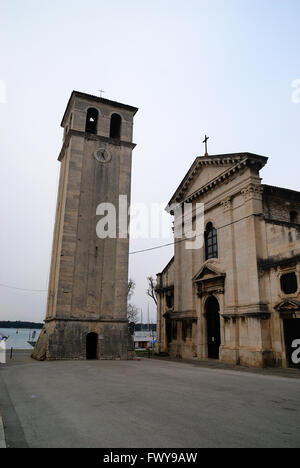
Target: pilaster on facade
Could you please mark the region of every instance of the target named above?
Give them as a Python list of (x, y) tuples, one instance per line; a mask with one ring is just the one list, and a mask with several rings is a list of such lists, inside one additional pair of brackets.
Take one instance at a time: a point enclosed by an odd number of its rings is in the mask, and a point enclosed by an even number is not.
[(223, 209), (224, 214), (225, 213), (232, 210), (232, 202), (233, 200), (231, 196), (228, 197), (226, 197), (222, 202), (221, 200), (221, 205)]
[(263, 192), (263, 188), (260, 184), (251, 182), (251, 183), (241, 190), (241, 194), (243, 195), (245, 203), (246, 202), (250, 200), (257, 200), (262, 201)]

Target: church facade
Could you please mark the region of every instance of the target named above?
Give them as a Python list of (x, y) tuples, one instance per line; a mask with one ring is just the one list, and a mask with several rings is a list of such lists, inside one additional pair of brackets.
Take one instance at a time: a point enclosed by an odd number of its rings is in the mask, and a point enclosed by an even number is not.
[(204, 241), (201, 249), (187, 250), (184, 242), (174, 240), (174, 256), (166, 267), (157, 277), (158, 313), (158, 353), (167, 353), (174, 358), (193, 359), (200, 360), (210, 358), (229, 363), (260, 367), (268, 366), (291, 367), (295, 365), (293, 347), (300, 338), (300, 192), (261, 184), (260, 171), (269, 160), (265, 157), (248, 153), (198, 157), (193, 164), (168, 205), (190, 203), (195, 211), (197, 202), (204, 204)]

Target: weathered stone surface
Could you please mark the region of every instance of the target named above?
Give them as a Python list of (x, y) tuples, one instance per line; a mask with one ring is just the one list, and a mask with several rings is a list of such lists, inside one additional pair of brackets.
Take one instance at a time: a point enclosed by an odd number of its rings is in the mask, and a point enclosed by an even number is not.
[[(209, 297), (214, 296), (219, 304), (220, 334), (219, 359), (225, 362), (259, 367), (268, 366), (288, 367), (284, 324), (285, 319), (300, 319), (300, 192), (262, 185), (258, 171), (266, 164), (267, 158), (247, 153), (227, 155), (211, 156), (196, 159), (187, 175), (169, 203), (192, 203), (195, 215), (196, 203), (204, 203), (205, 226), (211, 222), (217, 231), (218, 257), (206, 260), (204, 246), (197, 250), (186, 250), (184, 242), (176, 242), (174, 247), (175, 257), (158, 277), (158, 352), (167, 353), (174, 357), (205, 359), (209, 354), (208, 320), (210, 312), (206, 306)], [(291, 294), (283, 293), (280, 282), (280, 276), (293, 271), (297, 277), (298, 289)], [(184, 327), (188, 324), (191, 336), (184, 336)], [(171, 306), (168, 297), (173, 294), (175, 302)]]
[[(132, 107), (81, 93), (73, 92), (64, 116), (62, 124), (65, 130), (63, 147), (59, 157), (61, 167), (53, 245), (46, 320), (45, 326), (33, 354), (35, 359), (86, 359), (86, 338), (89, 333), (97, 333), (97, 358), (102, 359), (126, 359), (131, 357), (133, 347), (128, 333), (127, 314), (127, 293), (129, 238), (112, 238), (101, 239), (97, 236), (96, 227), (100, 217), (95, 214), (100, 203), (111, 203), (116, 208), (117, 222), (119, 214), (119, 195), (126, 195), (130, 204), (132, 150), (135, 146), (132, 142), (133, 118), (138, 109)], [(85, 132), (88, 108), (97, 109), (99, 116), (95, 134)], [(112, 113), (117, 113), (122, 120), (119, 138), (110, 139), (110, 122)], [(106, 162), (98, 161), (94, 154), (100, 149), (105, 150), (109, 156)]]

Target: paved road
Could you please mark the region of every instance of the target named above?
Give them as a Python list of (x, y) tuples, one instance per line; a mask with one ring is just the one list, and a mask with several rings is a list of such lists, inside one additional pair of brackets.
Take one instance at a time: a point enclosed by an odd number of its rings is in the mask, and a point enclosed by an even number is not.
[(18, 356), (7, 365), (0, 367), (0, 410), (5, 424), (7, 445), (17, 447), (80, 447), (128, 448), (137, 447), (147, 448), (256, 447), (300, 447), (300, 380), (272, 375), (268, 376), (229, 370), (204, 368), (183, 363), (154, 360), (145, 360), (129, 362), (35, 362), (25, 355)]

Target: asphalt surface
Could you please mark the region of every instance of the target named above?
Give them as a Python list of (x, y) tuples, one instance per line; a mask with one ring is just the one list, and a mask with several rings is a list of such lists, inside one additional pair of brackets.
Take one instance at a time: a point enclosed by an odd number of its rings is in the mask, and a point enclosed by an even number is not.
[(144, 448), (261, 447), (300, 447), (300, 380), (298, 374), (291, 372), (290, 376), (270, 375), (219, 368), (212, 368), (183, 363), (152, 359), (143, 359), (139, 361), (39, 362), (31, 360), (26, 352), (16, 354), (12, 361), (0, 366), (0, 412), (3, 418), (7, 447), (43, 447)]

